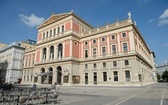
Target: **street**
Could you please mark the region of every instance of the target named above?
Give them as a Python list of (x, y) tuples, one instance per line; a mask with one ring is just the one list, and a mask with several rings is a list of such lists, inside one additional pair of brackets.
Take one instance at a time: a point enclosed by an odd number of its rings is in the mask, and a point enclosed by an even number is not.
[(149, 85), (140, 87), (118, 87), (104, 86), (106, 87), (100, 86), (76, 86), (78, 87), (72, 86), (61, 86), (60, 94), (59, 99), (61, 105), (168, 105), (168, 87), (167, 83), (157, 83)]

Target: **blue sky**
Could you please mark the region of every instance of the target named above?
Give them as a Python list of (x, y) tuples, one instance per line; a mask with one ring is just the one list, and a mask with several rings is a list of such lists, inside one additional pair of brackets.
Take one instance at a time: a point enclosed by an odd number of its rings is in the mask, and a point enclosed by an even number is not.
[(86, 21), (90, 24), (95, 27), (104, 25), (108, 22), (109, 23), (114, 23), (117, 17), (119, 21), (122, 20), (127, 19), (127, 13), (131, 11), (132, 19), (136, 22), (139, 29), (146, 42), (151, 50), (155, 52), (156, 57), (155, 59), (156, 63), (160, 63), (168, 61), (168, 0), (0, 0), (0, 42), (4, 43), (9, 44), (15, 41), (22, 41), (27, 39), (31, 39), (36, 40), (37, 34), (37, 26), (46, 19), (51, 16), (52, 12), (56, 13), (61, 13), (68, 12), (72, 10), (80, 17)]

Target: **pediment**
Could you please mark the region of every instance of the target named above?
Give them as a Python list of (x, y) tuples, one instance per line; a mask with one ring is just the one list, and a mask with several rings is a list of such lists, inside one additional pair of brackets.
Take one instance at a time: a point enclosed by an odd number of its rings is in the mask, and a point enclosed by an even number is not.
[(52, 14), (50, 18), (48, 18), (45, 22), (41, 24), (38, 28), (41, 28), (48, 25), (61, 19), (69, 15), (70, 14), (62, 14), (58, 15)]

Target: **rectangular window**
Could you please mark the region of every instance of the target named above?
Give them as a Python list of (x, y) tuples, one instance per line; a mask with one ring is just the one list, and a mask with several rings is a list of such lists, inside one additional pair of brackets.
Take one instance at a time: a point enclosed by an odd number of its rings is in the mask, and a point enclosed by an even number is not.
[(46, 38), (48, 38), (48, 30), (47, 33)]
[(88, 50), (85, 50), (85, 58), (89, 57), (88, 56)]
[(102, 39), (102, 42), (106, 41), (105, 40), (104, 36)]
[(54, 36), (56, 33), (56, 29), (54, 29)]
[(33, 65), (34, 65), (34, 58), (32, 61)]
[(107, 67), (106, 66), (106, 62), (103, 62), (103, 68)]
[(129, 61), (127, 60), (125, 60), (125, 65), (129, 65)]
[(85, 69), (88, 69), (88, 64), (85, 64)]
[(126, 82), (127, 81), (131, 81), (130, 75), (130, 71), (126, 70), (128, 71), (125, 71)]
[(107, 81), (107, 72), (103, 72), (103, 81)]
[(93, 65), (94, 68), (97, 68), (97, 66), (95, 62)]
[(116, 52), (116, 45), (112, 45), (112, 54), (115, 54)]
[(43, 39), (45, 39), (45, 33), (43, 33)]
[(117, 61), (113, 61), (113, 67), (116, 67), (117, 65)]
[(27, 76), (27, 81), (29, 81), (29, 76)]
[(96, 56), (96, 48), (94, 48), (93, 51), (93, 56)]
[(116, 71), (113, 72), (114, 76), (114, 81), (118, 81), (118, 72)]
[(62, 25), (62, 32), (64, 32), (64, 25)]
[(126, 33), (122, 33), (122, 37), (126, 37)]
[(93, 44), (97, 43), (96, 42), (95, 38), (93, 41)]
[(85, 45), (85, 46), (89, 44), (88, 43), (86, 40)]
[(115, 39), (115, 35), (112, 35), (111, 38), (113, 41)]
[(123, 43), (123, 51), (126, 52), (128, 51), (127, 43)]
[(102, 55), (106, 55), (106, 51), (105, 47), (102, 47)]
[(61, 33), (60, 32), (60, 27), (58, 27), (57, 30), (57, 34)]

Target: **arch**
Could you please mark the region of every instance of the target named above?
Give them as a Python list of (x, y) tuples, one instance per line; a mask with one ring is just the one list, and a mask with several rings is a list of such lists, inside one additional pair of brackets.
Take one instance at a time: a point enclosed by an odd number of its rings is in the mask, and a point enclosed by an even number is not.
[(48, 69), (50, 74), (51, 72), (52, 75), (49, 75), (48, 82), (50, 84), (52, 84), (53, 76), (53, 69), (54, 68), (50, 67)]
[(41, 68), (41, 73), (44, 73), (45, 71), (45, 69), (43, 68)]
[(52, 46), (54, 45), (50, 46), (50, 59), (53, 59), (54, 57), (54, 46)]
[(46, 53), (46, 48), (43, 48), (42, 52), (43, 54), (42, 53), (43, 60), (46, 60), (46, 55), (47, 51)]
[(58, 59), (61, 59), (63, 54), (63, 46), (61, 42), (59, 45), (58, 43)]
[[(41, 76), (41, 84), (44, 84), (44, 82), (46, 78), (46, 76)], [(45, 68), (41, 68), (41, 73), (45, 73)]]
[(62, 79), (61, 81), (62, 75), (62, 70), (61, 66), (57, 66), (56, 70), (57, 68), (57, 84), (61, 84), (61, 83)]

